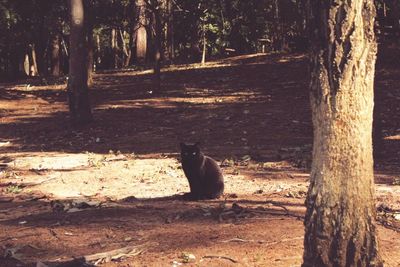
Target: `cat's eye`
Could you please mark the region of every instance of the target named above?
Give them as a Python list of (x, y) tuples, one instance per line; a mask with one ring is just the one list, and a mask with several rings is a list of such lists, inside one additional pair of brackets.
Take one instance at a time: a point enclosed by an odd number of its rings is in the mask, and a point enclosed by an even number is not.
[(198, 152), (193, 152), (192, 155), (196, 155), (197, 153)]

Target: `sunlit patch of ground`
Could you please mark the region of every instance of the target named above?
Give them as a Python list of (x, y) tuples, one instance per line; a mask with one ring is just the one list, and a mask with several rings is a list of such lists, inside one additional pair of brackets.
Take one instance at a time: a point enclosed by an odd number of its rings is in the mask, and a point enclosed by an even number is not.
[[(96, 197), (105, 197), (115, 200), (119, 200), (127, 197), (144, 198), (154, 198), (171, 196), (189, 191), (188, 184), (177, 158), (166, 157), (152, 158), (138, 157), (134, 155), (112, 154), (114, 153), (104, 155), (91, 153), (80, 154), (44, 153), (36, 153), (28, 156), (22, 155), (9, 155), (16, 159), (7, 164), (7, 171), (3, 171), (0, 177), (4, 183), (18, 184), (23, 187), (23, 193), (40, 192), (52, 198)], [(274, 163), (275, 169), (268, 166), (268, 171), (259, 169), (257, 165), (238, 168), (230, 167), (225, 167), (225, 194), (267, 194), (287, 192), (292, 191), (304, 195), (306, 188), (306, 181), (307, 175), (291, 173), (280, 172), (279, 164)], [(299, 183), (298, 178), (303, 177), (303, 182)]]

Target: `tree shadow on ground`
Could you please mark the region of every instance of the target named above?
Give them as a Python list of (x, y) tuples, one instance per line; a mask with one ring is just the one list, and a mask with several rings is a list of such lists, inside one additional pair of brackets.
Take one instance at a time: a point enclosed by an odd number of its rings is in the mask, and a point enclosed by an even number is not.
[(31, 110), (27, 110), (25, 114), (19, 114), (12, 123), (5, 123), (0, 126), (1, 138), (5, 140), (12, 140), (13, 146), (6, 148), (7, 151), (29, 152), (50, 151), (106, 153), (110, 150), (142, 154), (163, 153), (176, 153), (178, 141), (201, 141), (211, 154), (220, 158), (230, 155), (262, 154), (287, 146), (300, 146), (311, 141), (310, 112), (307, 104), (306, 76), (299, 60), (279, 62), (278, 58), (271, 60), (265, 58), (255, 66), (241, 65), (191, 70), (181, 70), (164, 73), (162, 96), (154, 96), (148, 93), (150, 89), (149, 75), (121, 75), (101, 74), (96, 77), (96, 84), (91, 92), (95, 122), (87, 127), (79, 129), (75, 129), (69, 126), (65, 103), (65, 93), (48, 89), (33, 90), (28, 93), (55, 105), (52, 111), (36, 110), (36, 116), (30, 116)]

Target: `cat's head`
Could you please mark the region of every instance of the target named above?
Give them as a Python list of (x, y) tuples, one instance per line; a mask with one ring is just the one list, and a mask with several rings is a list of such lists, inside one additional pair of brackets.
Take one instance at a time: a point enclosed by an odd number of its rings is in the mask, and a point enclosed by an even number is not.
[(199, 142), (194, 143), (196, 144), (192, 144), (180, 143), (181, 151), (181, 156), (182, 160), (192, 160), (200, 158), (202, 156)]

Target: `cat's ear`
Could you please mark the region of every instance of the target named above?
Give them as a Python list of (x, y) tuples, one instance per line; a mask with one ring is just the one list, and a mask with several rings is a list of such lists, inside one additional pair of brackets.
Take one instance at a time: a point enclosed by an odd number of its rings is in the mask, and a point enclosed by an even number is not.
[(201, 143), (200, 142), (196, 142), (194, 145), (194, 146), (199, 147), (200, 147)]

